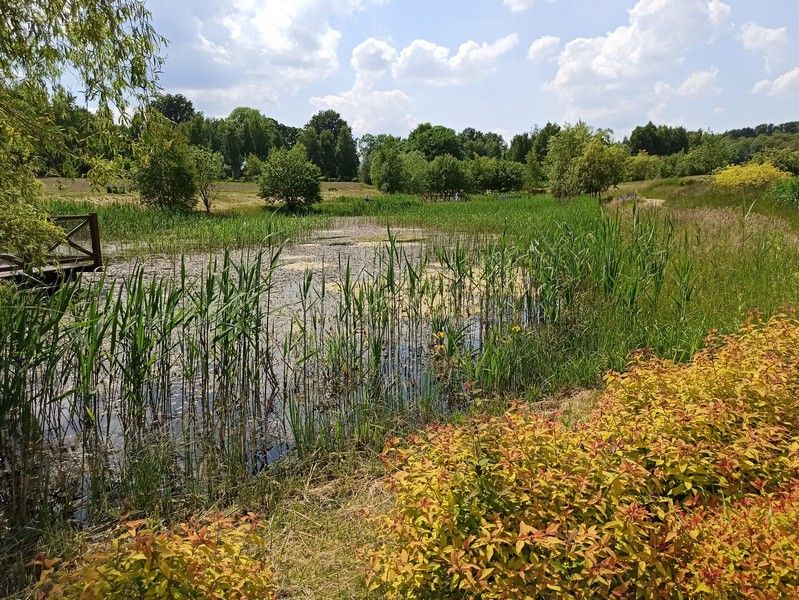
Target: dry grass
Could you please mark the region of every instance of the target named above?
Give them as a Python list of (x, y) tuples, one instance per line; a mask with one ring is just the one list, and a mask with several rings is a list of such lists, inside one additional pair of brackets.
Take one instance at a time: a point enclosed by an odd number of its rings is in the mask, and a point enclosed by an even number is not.
[[(87, 179), (44, 178), (39, 180), (45, 185), (45, 196), (73, 200), (85, 200), (99, 204), (138, 202), (138, 193), (108, 194), (104, 188), (93, 187)], [(218, 194), (212, 206), (213, 212), (227, 212), (231, 210), (264, 207), (264, 200), (258, 196), (258, 185), (254, 182), (221, 181)], [(322, 182), (321, 189), (323, 202), (333, 202), (343, 197), (372, 197), (383, 195), (378, 189), (359, 182)], [(197, 210), (202, 210), (202, 205), (198, 204)]]
[(364, 548), (377, 540), (375, 518), (388, 510), (392, 500), (382, 485), (383, 469), (376, 456), (362, 457), (360, 464), (351, 472), (331, 478), (315, 475), (313, 470), (300, 488), (280, 501), (268, 520), (266, 528), (266, 549), (273, 562), (273, 569), (278, 580), (280, 598), (329, 600), (336, 599), (363, 599), (371, 597), (366, 589)]

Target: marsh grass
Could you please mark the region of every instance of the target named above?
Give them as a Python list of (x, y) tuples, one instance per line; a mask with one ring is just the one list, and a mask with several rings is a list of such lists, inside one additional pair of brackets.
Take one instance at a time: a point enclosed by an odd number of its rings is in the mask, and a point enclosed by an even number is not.
[[(630, 351), (645, 348), (676, 361), (690, 358), (710, 329), (733, 331), (751, 308), (770, 313), (799, 297), (799, 250), (788, 238), (764, 229), (746, 231), (747, 222), (713, 228), (680, 226), (656, 213), (603, 213), (594, 199), (562, 203), (546, 197), (518, 199), (478, 198), (468, 203), (422, 204), (411, 199), (386, 197), (376, 202), (341, 201), (325, 212), (362, 211), (388, 224), (423, 225), (457, 235), (412, 251), (391, 233), (370, 264), (355, 269), (344, 254), (328, 273), (305, 272), (291, 306), (274, 306), (273, 285), (281, 249), (268, 238), (262, 249), (241, 256), (228, 252), (210, 262), (198, 276), (182, 267), (176, 277), (147, 277), (140, 268), (124, 280), (69, 283), (49, 297), (30, 290), (0, 294), (0, 459), (2, 463), (2, 520), (7, 530), (4, 565), (28, 554), (36, 541), (36, 524), (71, 522), (84, 525), (103, 522), (123, 512), (173, 519), (214, 506), (271, 495), (270, 473), (280, 473), (287, 449), (302, 464), (347, 450), (379, 448), (387, 437), (485, 406), (496, 408), (507, 398), (536, 399), (568, 388), (597, 385), (607, 369), (623, 369)], [(20, 573), (10, 572), (6, 590), (19, 586)]]
[(107, 254), (123, 254), (131, 256), (144, 256), (155, 253), (178, 255), (185, 252), (230, 248), (255, 247), (301, 237), (311, 231), (326, 226), (329, 221), (325, 216), (312, 214), (295, 215), (264, 206), (254, 206), (209, 214), (200, 211), (188, 212), (153, 210), (131, 202), (94, 203), (89, 201), (52, 198), (45, 203), (46, 211), (52, 215), (98, 213), (101, 235)]

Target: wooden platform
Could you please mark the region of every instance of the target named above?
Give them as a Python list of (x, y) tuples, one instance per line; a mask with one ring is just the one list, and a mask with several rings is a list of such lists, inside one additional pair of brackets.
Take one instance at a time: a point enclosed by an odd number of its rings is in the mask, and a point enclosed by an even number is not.
[(79, 273), (101, 270), (103, 265), (98, 222), (96, 212), (88, 215), (75, 215), (55, 216), (50, 218), (53, 223), (64, 229), (64, 240), (49, 247), (47, 251), (47, 256), (43, 265), (31, 265), (16, 256), (0, 253), (0, 281), (7, 280), (23, 283), (42, 284), (48, 286), (57, 286), (63, 281), (73, 278)]

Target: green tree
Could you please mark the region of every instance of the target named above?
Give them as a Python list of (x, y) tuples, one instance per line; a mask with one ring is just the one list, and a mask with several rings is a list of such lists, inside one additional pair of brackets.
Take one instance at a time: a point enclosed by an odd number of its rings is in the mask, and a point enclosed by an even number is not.
[(387, 144), (379, 148), (373, 153), (370, 170), (371, 170), (370, 176), (372, 183), (379, 189), (388, 193), (395, 193), (405, 190), (404, 172), (401, 154), (397, 146), (392, 144)]
[(542, 190), (546, 183), (546, 174), (543, 166), (539, 160), (534, 150), (531, 149), (527, 156), (527, 159), (524, 166), (524, 178), (523, 189), (530, 192)]
[[(17, 231), (25, 230), (31, 244), (26, 244), (26, 253), (42, 258), (44, 246), (54, 233), (53, 227), (35, 206), (40, 197), (40, 186), (35, 179), (34, 156), (43, 149), (65, 157), (76, 154), (68, 145), (64, 131), (53, 118), (42, 111), (49, 90), (61, 89), (62, 74), (67, 71), (80, 83), (86, 96), (100, 107), (92, 136), (116, 140), (108, 133), (115, 129), (111, 108), (124, 119), (129, 101), (143, 102), (155, 92), (154, 75), (160, 67), (158, 52), (163, 40), (152, 28), (150, 14), (139, 0), (70, 0), (66, 3), (43, 0), (3, 3), (0, 24), (0, 168), (0, 203), (5, 227), (18, 222)], [(12, 237), (3, 234), (0, 238), (0, 252), (13, 252), (21, 250)], [(97, 157), (87, 157), (91, 168), (98, 164)]]
[(246, 157), (242, 174), (245, 179), (251, 180), (255, 180), (259, 178), (261, 174), (263, 166), (263, 162), (258, 156), (251, 154)]
[(689, 151), (685, 156), (687, 175), (693, 175), (708, 174), (730, 163), (732, 154), (731, 144), (727, 139), (721, 136), (708, 134), (703, 136), (702, 142), (696, 147)]
[(276, 149), (272, 151), (263, 166), (263, 170), (259, 185), (260, 189), (260, 196), (268, 200), (281, 200), (288, 209), (295, 209), (308, 206), (321, 200), (320, 186), (321, 174), (320, 168), (308, 160), (305, 147), (299, 143), (289, 150), (283, 149)]
[(182, 94), (166, 94), (157, 96), (151, 103), (151, 106), (172, 122), (176, 124), (180, 124), (190, 120), (195, 116), (196, 112), (192, 102)]
[(609, 143), (604, 134), (598, 132), (585, 144), (581, 154), (575, 162), (575, 172), (580, 192), (588, 193), (597, 197), (601, 200), (603, 193), (623, 180), (626, 166), (629, 155), (623, 146)]
[(496, 158), (501, 158), (505, 152), (507, 148), (503, 138), (499, 134), (492, 132), (485, 133), (470, 127), (465, 129), (457, 135), (458, 142), (463, 152), (463, 156), (470, 158), (481, 156)]
[(359, 164), (358, 155), (355, 141), (352, 136), (349, 126), (345, 126), (340, 130), (336, 144), (336, 160), (338, 172), (338, 179), (344, 181), (350, 181), (357, 177)]
[(561, 127), (557, 124), (549, 122), (541, 129), (537, 129), (534, 133), (533, 146), (532, 148), (535, 153), (539, 163), (543, 164), (549, 149), (549, 142), (551, 138), (558, 134), (561, 130)]
[(650, 155), (644, 151), (640, 151), (638, 154), (631, 156), (627, 159), (627, 164), (624, 178), (628, 181), (641, 181), (649, 179), (654, 179), (660, 175), (661, 163), (662, 161), (660, 157)]
[(328, 180), (335, 180), (337, 175), (336, 148), (336, 139), (332, 130), (323, 130), (319, 136), (319, 166), (324, 177)]
[(579, 194), (581, 190), (581, 186), (577, 171), (577, 160), (582, 154), (585, 146), (591, 137), (591, 131), (585, 123), (579, 122), (575, 125), (565, 127), (550, 139), (544, 164), (552, 192), (557, 197), (567, 197)]
[(297, 144), (301, 144), (305, 147), (308, 160), (318, 166), (321, 166), (321, 157), (319, 136), (315, 130), (309, 127), (307, 127), (298, 134)]
[(348, 126), (345, 120), (343, 120), (337, 111), (329, 110), (323, 110), (311, 117), (306, 127), (314, 130), (320, 136), (325, 131), (331, 131), (335, 139), (337, 138), (342, 128)]
[(416, 127), (410, 134), (407, 141), (408, 148), (412, 150), (417, 150), (423, 153), (427, 159), (431, 161), (437, 157), (445, 155), (450, 155), (458, 159), (463, 157), (463, 150), (457, 135), (453, 129), (438, 125), (434, 126), (429, 123), (423, 123)]
[(211, 213), (211, 205), (217, 194), (219, 189), (219, 181), (223, 176), (225, 169), (224, 159), (221, 153), (213, 151), (204, 147), (195, 146), (190, 148), (191, 156), (193, 160), (195, 179), (198, 194), (205, 208), (207, 213)]
[(418, 151), (405, 152), (400, 154), (400, 158), (402, 171), (402, 191), (415, 194), (425, 193), (428, 180), (428, 169), (429, 165), (424, 155)]
[(194, 159), (191, 148), (185, 139), (164, 116), (154, 115), (148, 118), (148, 123), (136, 148), (137, 168), (135, 178), (142, 202), (147, 205), (161, 208), (188, 211), (193, 209), (197, 203), (197, 184)]
[(507, 158), (509, 159), (523, 164), (527, 162), (528, 155), (533, 147), (534, 137), (531, 137), (529, 133), (524, 133), (522, 134), (518, 134), (513, 137), (507, 153)]
[(471, 188), (471, 179), (464, 163), (453, 156), (444, 154), (433, 159), (430, 163), (427, 170), (427, 190), (431, 193), (446, 194), (450, 194), (467, 191)]

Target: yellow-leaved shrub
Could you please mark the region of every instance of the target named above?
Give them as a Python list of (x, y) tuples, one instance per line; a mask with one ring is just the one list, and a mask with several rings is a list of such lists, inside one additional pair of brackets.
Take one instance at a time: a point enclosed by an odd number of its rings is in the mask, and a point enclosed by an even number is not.
[(748, 164), (727, 166), (715, 174), (713, 180), (714, 186), (729, 191), (737, 192), (753, 189), (764, 189), (773, 184), (790, 178), (791, 174), (778, 168), (769, 162), (759, 163), (746, 163)]
[(680, 586), (683, 597), (733, 598), (737, 597), (771, 599), (796, 598), (799, 594), (799, 482), (795, 482), (776, 493), (757, 497), (748, 497), (741, 501), (714, 509), (697, 509), (686, 515), (680, 522), (681, 534), (685, 540), (687, 560), (681, 569)]
[(262, 543), (258, 522), (253, 515), (237, 520), (219, 516), (209, 520), (188, 522), (175, 529), (160, 529), (142, 520), (125, 522), (104, 541), (86, 548), (77, 559), (64, 564), (52, 559), (41, 559), (44, 570), (37, 587), (38, 597), (58, 599), (148, 598), (171, 599), (270, 599), (275, 597), (275, 587), (271, 571), (265, 561), (258, 557)]
[[(501, 417), (480, 417), (459, 426), (437, 426), (403, 446), (390, 446), (383, 456), (393, 470), (389, 484), (396, 502), (382, 524), (384, 540), (374, 551), (370, 568), (371, 586), (391, 598), (515, 598), (674, 597), (695, 580), (686, 579), (685, 566), (694, 564), (692, 537), (684, 535), (686, 519), (695, 511), (726, 501), (738, 502), (768, 494), (790, 484), (799, 474), (799, 322), (794, 315), (782, 315), (763, 322), (753, 319), (737, 335), (709, 340), (709, 347), (684, 364), (638, 356), (624, 374), (609, 375), (604, 393), (583, 423), (570, 427), (519, 405)], [(791, 561), (799, 557), (799, 548), (793, 547)]]

